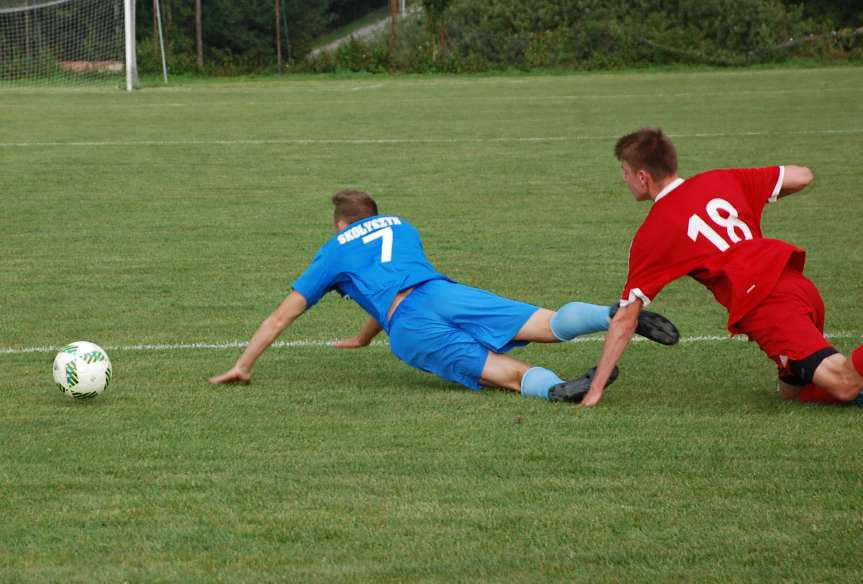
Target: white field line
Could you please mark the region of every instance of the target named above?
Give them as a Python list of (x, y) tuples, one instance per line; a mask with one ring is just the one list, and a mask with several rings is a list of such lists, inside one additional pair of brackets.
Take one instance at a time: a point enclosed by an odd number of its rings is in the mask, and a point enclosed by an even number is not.
[[(107, 147), (130, 146), (208, 146), (283, 145), (370, 145), (415, 144), (504, 143), (599, 141), (616, 140), (620, 136), (582, 135), (577, 136), (523, 137), (463, 138), (387, 138), (327, 139), (297, 138), (275, 139), (223, 139), (201, 140), (138, 140), (78, 141), (58, 142), (54, 141), (14, 142), (0, 143), (0, 148), (53, 147)], [(842, 135), (863, 134), (863, 128), (848, 128), (846, 129), (833, 129), (781, 131), (714, 132), (671, 134), (671, 138), (706, 138), (813, 135)]]
[[(207, 343), (203, 342), (191, 343), (141, 344), (108, 346), (102, 347), (107, 351), (168, 351), (244, 349), (247, 345), (247, 341), (225, 341), (223, 342)], [(747, 342), (747, 338), (741, 335), (732, 337), (727, 335), (705, 335), (701, 336), (684, 336), (680, 339), (681, 344), (731, 342)], [(295, 340), (293, 341), (276, 341), (272, 346), (276, 348), (311, 348), (332, 346), (336, 340)], [(6, 347), (0, 347), (0, 355), (13, 355), (33, 353), (51, 353), (59, 350), (61, 346), (35, 346), (22, 348)], [(829, 339), (863, 339), (863, 333), (855, 332), (837, 332), (824, 334)], [(599, 343), (604, 341), (605, 336), (595, 335), (590, 335), (574, 339), (568, 343)], [(385, 347), (389, 344), (380, 340), (371, 344), (377, 347)], [(648, 342), (646, 338), (634, 337), (632, 342)]]

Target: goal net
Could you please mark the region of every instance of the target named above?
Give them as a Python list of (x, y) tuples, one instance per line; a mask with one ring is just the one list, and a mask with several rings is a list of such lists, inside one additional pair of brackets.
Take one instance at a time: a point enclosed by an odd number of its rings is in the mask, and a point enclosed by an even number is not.
[(83, 84), (125, 81), (127, 89), (132, 89), (137, 83), (134, 44), (134, 0), (0, 0), (0, 86), (30, 86), (44, 84)]

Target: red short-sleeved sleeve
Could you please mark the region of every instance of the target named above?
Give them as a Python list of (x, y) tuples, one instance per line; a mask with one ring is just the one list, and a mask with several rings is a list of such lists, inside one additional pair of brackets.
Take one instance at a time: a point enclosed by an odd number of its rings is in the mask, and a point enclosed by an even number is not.
[(750, 199), (753, 204), (760, 205), (775, 201), (778, 197), (784, 177), (784, 166), (773, 166), (772, 167), (758, 168), (731, 169), (727, 171), (739, 181), (743, 191)]
[(668, 261), (670, 258), (666, 250), (660, 223), (656, 221), (646, 221), (639, 230), (632, 242), (630, 249), (629, 270), (626, 284), (620, 302), (621, 306), (626, 306), (640, 299), (646, 307), (652, 301), (666, 285), (685, 274), (680, 272), (674, 261)]

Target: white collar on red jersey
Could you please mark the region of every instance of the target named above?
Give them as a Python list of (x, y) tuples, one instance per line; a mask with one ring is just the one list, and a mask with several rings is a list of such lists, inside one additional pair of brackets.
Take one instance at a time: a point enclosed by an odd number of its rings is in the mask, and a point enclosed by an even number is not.
[(670, 183), (663, 189), (657, 195), (654, 200), (654, 203), (658, 201), (680, 185), (684, 182), (683, 178), (679, 177)]

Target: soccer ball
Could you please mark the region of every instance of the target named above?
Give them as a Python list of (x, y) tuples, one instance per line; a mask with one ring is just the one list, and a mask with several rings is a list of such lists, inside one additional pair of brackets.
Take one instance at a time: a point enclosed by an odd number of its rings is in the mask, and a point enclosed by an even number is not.
[(112, 370), (111, 363), (105, 351), (96, 344), (85, 341), (78, 341), (67, 345), (60, 350), (53, 361), (53, 378), (60, 389), (67, 397), (77, 399), (88, 399), (93, 398), (102, 393), (110, 383), (112, 376)]

